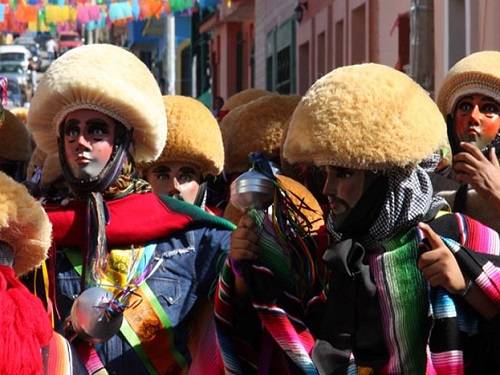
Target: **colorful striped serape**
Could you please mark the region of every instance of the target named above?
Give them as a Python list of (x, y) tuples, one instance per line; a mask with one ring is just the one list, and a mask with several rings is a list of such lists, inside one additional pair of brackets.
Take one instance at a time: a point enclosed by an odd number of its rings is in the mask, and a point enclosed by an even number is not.
[[(380, 373), (387, 374), (464, 374), (463, 337), (477, 333), (477, 314), (459, 297), (451, 295), (441, 288), (430, 288), (415, 265), (419, 256), (417, 231), (413, 229), (384, 243), (385, 253), (369, 258), (373, 277), (378, 289), (384, 327), (385, 340), (389, 354), (389, 360)], [(500, 305), (500, 279), (499, 275), (500, 257), (500, 244), (497, 232), (462, 214), (454, 214), (441, 217), (429, 224), (439, 234), (456, 257), (463, 273), (476, 283), (481, 289), (495, 304)]]
[[(314, 251), (306, 255), (307, 261), (294, 259), (287, 250), (286, 244), (282, 240), (272, 221), (262, 213), (255, 217), (259, 234), (261, 250), (259, 261), (244, 270), (244, 276), (250, 292), (249, 301), (238, 301), (234, 295), (235, 278), (230, 260), (226, 261), (220, 277), (215, 296), (215, 311), (217, 335), (226, 372), (230, 374), (318, 374), (310, 356), (314, 343), (314, 339), (305, 320), (309, 309), (319, 299), (315, 297), (322, 290), (319, 279), (310, 285), (304, 285), (305, 275), (314, 275), (318, 272), (310, 267), (310, 259), (314, 259)], [(307, 271), (300, 275), (293, 268), (298, 265)]]

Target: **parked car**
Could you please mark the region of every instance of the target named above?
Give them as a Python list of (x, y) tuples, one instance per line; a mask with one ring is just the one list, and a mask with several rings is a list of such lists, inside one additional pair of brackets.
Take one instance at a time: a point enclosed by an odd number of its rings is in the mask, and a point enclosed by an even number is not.
[(0, 64), (15, 64), (22, 65), (23, 69), (27, 70), (30, 63), (30, 59), (32, 55), (30, 51), (26, 47), (18, 45), (0, 45)]
[(23, 46), (27, 48), (31, 53), (33, 58), (36, 63), (37, 64), (33, 64), (37, 71), (40, 71), (42, 61), (41, 56), (41, 51), (39, 43), (35, 41), (34, 37), (30, 36), (26, 36), (24, 35), (19, 37), (14, 40), (14, 44)]
[(8, 98), (6, 107), (9, 109), (17, 107), (23, 107), (26, 101), (23, 90), (19, 84), (16, 80), (9, 80), (8, 78), (7, 85), (8, 85), (7, 92)]
[(40, 47), (33, 37), (25, 36), (20, 36), (14, 40), (14, 44), (17, 45), (25, 46), (32, 54), (38, 56), (40, 53)]
[(2, 62), (0, 65), (0, 76), (3, 76), (7, 78), (9, 82), (15, 81), (22, 87), (28, 86), (29, 80), (29, 71), (23, 67), (20, 63), (12, 62)]
[(74, 31), (62, 31), (59, 33), (58, 40), (58, 45), (59, 53), (61, 54), (65, 52), (70, 49), (78, 47), (84, 44), (78, 32)]

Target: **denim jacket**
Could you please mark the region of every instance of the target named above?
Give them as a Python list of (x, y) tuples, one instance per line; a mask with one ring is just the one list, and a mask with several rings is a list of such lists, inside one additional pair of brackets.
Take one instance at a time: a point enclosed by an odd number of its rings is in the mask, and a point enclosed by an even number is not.
[[(187, 345), (188, 330), (191, 318), (190, 313), (198, 299), (210, 297), (212, 287), (216, 281), (220, 267), (229, 248), (230, 231), (205, 226), (177, 232), (172, 236), (156, 241), (155, 255), (164, 258), (163, 262), (157, 271), (148, 279), (147, 284), (154, 293), (168, 316), (173, 328), (176, 349), (190, 362), (190, 357)], [(146, 370), (138, 356), (119, 333), (103, 344), (97, 345), (96, 349), (109, 374), (147, 374)], [(69, 315), (73, 301), (80, 294), (80, 279), (62, 250), (57, 252), (57, 277), (56, 284), (57, 305), (63, 321)]]

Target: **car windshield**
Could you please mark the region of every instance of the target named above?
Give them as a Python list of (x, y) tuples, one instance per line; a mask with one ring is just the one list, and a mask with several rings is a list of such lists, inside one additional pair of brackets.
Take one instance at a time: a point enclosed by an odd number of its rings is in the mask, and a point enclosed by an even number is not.
[(23, 61), (25, 57), (25, 55), (24, 53), (16, 52), (3, 52), (5, 53), (0, 53), (0, 61)]
[(60, 35), (60, 40), (63, 41), (75, 41), (79, 40), (79, 36), (77, 35)]
[(14, 73), (19, 72), (20, 74), (23, 70), (23, 68), (21, 65), (17, 64), (0, 64), (0, 73)]

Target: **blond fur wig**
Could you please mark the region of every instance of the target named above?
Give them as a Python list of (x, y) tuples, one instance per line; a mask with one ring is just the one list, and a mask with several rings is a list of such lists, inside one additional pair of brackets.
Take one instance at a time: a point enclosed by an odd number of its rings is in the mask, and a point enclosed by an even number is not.
[(297, 107), (291, 119), (284, 147), (283, 155), (290, 163), (313, 163), (317, 165), (332, 165), (349, 168), (383, 170), (395, 167), (407, 167), (415, 165), (446, 143), (446, 128), (444, 120), (439, 110), (427, 93), (416, 83), (403, 73), (389, 67), (377, 64), (361, 64), (336, 69), (316, 81), (303, 98)]
[(162, 163), (175, 162), (186, 162), (199, 167), (203, 174), (217, 176), (222, 170), (224, 163), (224, 151), (221, 132), (217, 121), (209, 110), (201, 103), (197, 100), (190, 97), (175, 95), (170, 96), (164, 96), (164, 103), (169, 126), (168, 133), (168, 140), (159, 158), (154, 162), (140, 164), (138, 167), (144, 172), (152, 166)]
[(0, 158), (2, 158), (13, 161), (28, 161), (30, 158), (32, 149), (30, 135), (24, 124), (13, 114), (9, 111), (5, 109), (1, 109), (2, 113), (0, 115)]
[(28, 192), (26, 188), (3, 173), (0, 173), (0, 240), (10, 245), (13, 249), (15, 258), (14, 265), (14, 269), (18, 275), (23, 275), (40, 265), (43, 260), (47, 257), (47, 253), (51, 243), (52, 226), (47, 215), (39, 202), (36, 201)]
[(57, 153), (57, 140), (59, 127), (69, 113), (79, 109), (89, 109), (98, 111), (107, 115), (122, 123), (127, 128), (133, 128), (133, 155), (136, 162), (155, 160), (159, 156), (166, 142), (167, 126), (161, 92), (154, 77), (147, 67), (133, 54), (120, 47), (104, 44), (96, 44), (79, 47), (69, 51), (53, 62), (41, 80), (30, 106), (28, 117), (28, 124), (37, 145), (48, 155)]
[(456, 103), (462, 96), (473, 94), (482, 94), (491, 97), (500, 103), (500, 51), (482, 51), (470, 55), (457, 62), (449, 71), (444, 80), (437, 97), (437, 103), (441, 111), (444, 116), (453, 112)]
[(221, 122), (221, 130), (224, 143), (225, 155), (225, 172), (230, 173), (241, 173), (250, 167), (250, 162), (248, 157), (251, 152), (261, 152), (268, 158), (279, 158), (279, 152), (284, 128), (300, 99), (300, 96), (268, 95), (259, 98), (237, 108), (229, 113)]
[[(278, 175), (277, 178), (285, 189), (289, 192), (293, 203), (298, 207), (309, 207), (309, 209), (303, 208), (301, 211), (312, 225), (312, 230), (316, 231), (324, 225), (323, 212), (321, 206), (311, 192), (303, 185), (289, 177), (282, 175)], [(223, 217), (237, 225), (243, 214), (240, 210), (230, 203), (227, 204)]]
[(270, 95), (276, 95), (266, 90), (264, 90), (253, 88), (249, 88), (251, 89), (246, 89), (235, 94), (228, 98), (221, 109), (221, 110), (226, 111), (230, 111), (241, 105), (245, 104), (258, 98), (263, 96)]

